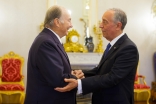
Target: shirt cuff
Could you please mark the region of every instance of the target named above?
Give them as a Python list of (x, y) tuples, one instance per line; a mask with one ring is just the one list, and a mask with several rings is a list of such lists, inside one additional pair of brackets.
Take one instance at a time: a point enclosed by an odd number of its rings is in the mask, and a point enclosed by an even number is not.
[(78, 80), (78, 89), (77, 94), (82, 94), (82, 87), (81, 80), (80, 79), (76, 79)]

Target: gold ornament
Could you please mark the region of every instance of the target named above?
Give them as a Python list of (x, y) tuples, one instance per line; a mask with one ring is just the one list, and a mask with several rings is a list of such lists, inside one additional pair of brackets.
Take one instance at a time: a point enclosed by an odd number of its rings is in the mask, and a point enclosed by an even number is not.
[(72, 29), (73, 30), (69, 31), (67, 36), (66, 37), (66, 43), (62, 45), (64, 45), (64, 48), (66, 52), (87, 52), (87, 50), (84, 50), (86, 49), (82, 46), (84, 45), (79, 44), (79, 39), (80, 35), (79, 34), (76, 30)]
[(93, 28), (94, 33), (98, 36), (99, 42), (97, 45), (97, 49), (96, 47), (95, 52), (99, 53), (103, 53), (104, 52), (103, 47), (102, 33), (100, 27), (99, 29), (100, 22), (100, 20), (97, 26), (95, 24)]
[(40, 27), (40, 31), (42, 31), (44, 28), (44, 23), (41, 23)]

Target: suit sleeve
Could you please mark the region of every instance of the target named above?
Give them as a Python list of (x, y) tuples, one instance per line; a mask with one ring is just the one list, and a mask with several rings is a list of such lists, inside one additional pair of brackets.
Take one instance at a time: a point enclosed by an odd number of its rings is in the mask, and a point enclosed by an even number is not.
[(90, 70), (83, 70), (83, 71), (85, 77), (90, 77), (96, 75), (97, 73), (98, 68), (96, 67)]
[[(36, 58), (36, 62), (37, 62), (36, 64), (42, 77), (43, 77), (43, 82), (44, 80), (46, 84), (47, 82), (50, 86), (57, 87), (61, 87), (66, 85), (67, 83), (64, 82), (64, 78), (76, 78), (75, 76), (71, 75), (71, 71), (70, 64), (64, 61), (61, 56), (57, 48), (57, 46), (56, 46), (50, 42), (43, 42), (40, 46), (37, 53)], [(63, 64), (68, 64), (70, 65), (66, 65), (66, 68), (65, 65)]]
[[(83, 94), (87, 94), (88, 93), (93, 92), (99, 89), (108, 88), (112, 87), (116, 85), (122, 81), (125, 79), (123, 78), (127, 78), (128, 74), (132, 71), (134, 71), (135, 72), (138, 61), (138, 53), (137, 49), (134, 45), (130, 45), (123, 48), (114, 56), (112, 56), (113, 58), (111, 63), (111, 59), (109, 59), (107, 60), (110, 67), (111, 68), (106, 70), (110, 70), (109, 72), (105, 74), (99, 75), (94, 76), (82, 79), (82, 86)], [(101, 69), (99, 70), (103, 70), (105, 69)], [(133, 79), (132, 79), (130, 80), (135, 80)]]

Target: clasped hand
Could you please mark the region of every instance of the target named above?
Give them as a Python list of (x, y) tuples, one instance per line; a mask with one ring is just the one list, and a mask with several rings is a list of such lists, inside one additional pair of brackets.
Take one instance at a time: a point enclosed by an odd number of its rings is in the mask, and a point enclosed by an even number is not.
[(74, 70), (70, 73), (75, 76), (79, 79), (86, 78), (84, 76), (84, 72), (83, 74), (82, 70)]
[[(64, 87), (56, 87), (55, 90), (60, 92), (64, 92), (69, 91), (77, 87), (78, 85), (78, 81), (77, 80), (72, 78), (68, 79), (65, 78), (64, 81), (69, 83)], [(74, 75), (79, 79), (86, 78), (84, 76), (84, 72), (83, 74), (82, 70), (75, 70), (70, 73), (73, 75)]]

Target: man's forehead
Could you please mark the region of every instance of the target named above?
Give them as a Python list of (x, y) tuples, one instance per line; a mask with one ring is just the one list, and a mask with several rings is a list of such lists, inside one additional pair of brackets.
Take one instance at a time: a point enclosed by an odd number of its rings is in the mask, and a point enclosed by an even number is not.
[(103, 14), (102, 19), (106, 19), (105, 20), (109, 19), (114, 16), (114, 11), (110, 10), (107, 11)]

